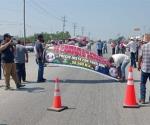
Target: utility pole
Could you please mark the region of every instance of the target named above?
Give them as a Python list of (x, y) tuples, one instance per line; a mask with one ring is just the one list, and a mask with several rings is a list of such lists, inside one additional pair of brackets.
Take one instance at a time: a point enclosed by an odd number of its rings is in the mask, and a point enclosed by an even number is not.
[(26, 5), (25, 4), (25, 0), (23, 0), (23, 13), (24, 25), (24, 45), (26, 45), (26, 18), (25, 13), (26, 15), (25, 11), (26, 13), (25, 9)]
[(84, 27), (81, 27), (81, 31), (83, 37), (84, 34)]
[(91, 35), (90, 31), (88, 34), (89, 40), (90, 40)]
[(63, 25), (63, 31), (62, 36), (63, 42), (65, 38), (64, 37), (65, 30), (66, 22), (66, 17), (64, 17), (66, 16), (62, 17)]
[(74, 29), (74, 36), (76, 36), (76, 30), (77, 26), (75, 22), (73, 27)]
[(62, 22), (63, 20), (63, 34), (65, 31), (66, 21), (66, 17), (64, 15)]

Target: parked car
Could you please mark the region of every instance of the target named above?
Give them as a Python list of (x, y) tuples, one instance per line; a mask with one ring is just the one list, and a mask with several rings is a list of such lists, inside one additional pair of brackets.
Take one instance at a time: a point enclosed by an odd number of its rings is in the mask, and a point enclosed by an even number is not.
[(26, 45), (25, 48), (26, 46), (27, 51), (32, 52), (34, 52), (34, 46), (30, 45)]

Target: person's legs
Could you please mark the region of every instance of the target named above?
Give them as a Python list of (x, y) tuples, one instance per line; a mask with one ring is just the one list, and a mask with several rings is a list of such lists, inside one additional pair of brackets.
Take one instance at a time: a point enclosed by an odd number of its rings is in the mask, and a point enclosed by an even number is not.
[(141, 71), (141, 77), (140, 90), (140, 99), (144, 101), (145, 103), (146, 91), (146, 84), (148, 76), (148, 73), (143, 73), (145, 72)]
[[(1, 68), (2, 66), (1, 66), (1, 59), (0, 59), (0, 80), (2, 79), (2, 68)], [(0, 57), (1, 58), (1, 57)]]
[(124, 60), (121, 66), (121, 68), (122, 80), (124, 81), (126, 77), (125, 75), (125, 71), (127, 64), (128, 66), (129, 61), (125, 60)]
[(115, 54), (115, 48), (112, 48), (112, 55)]
[(25, 81), (26, 81), (26, 74), (25, 63), (22, 63), (22, 80)]
[(100, 57), (100, 50), (97, 50), (97, 53)]
[(14, 81), (16, 85), (16, 86), (20, 85), (20, 82), (17, 77), (16, 69), (16, 65), (17, 64), (13, 63), (11, 65), (11, 74), (12, 78)]
[(121, 70), (121, 65), (117, 68), (118, 72), (118, 75), (119, 79), (120, 79), (122, 75)]
[(21, 72), (21, 68), (22, 68), (20, 63), (16, 63), (16, 67), (17, 77), (20, 83), (21, 83), (21, 77), (22, 73)]
[(103, 54), (103, 50), (100, 50), (100, 56), (104, 55)]
[(38, 64), (39, 67), (38, 72), (38, 77), (37, 81), (43, 81), (44, 68), (44, 63), (41, 61), (39, 61)]
[(136, 62), (135, 53), (131, 52), (131, 64), (132, 68), (134, 65), (134, 68), (138, 67), (136, 66)]
[(131, 65), (133, 68), (133, 55), (132, 51), (130, 57), (131, 61)]
[(136, 53), (133, 53), (133, 60), (134, 68), (138, 67), (136, 65)]
[(3, 65), (2, 63), (3, 71), (5, 79), (6, 88), (10, 88), (10, 80), (11, 68), (11, 64), (9, 63), (4, 63)]

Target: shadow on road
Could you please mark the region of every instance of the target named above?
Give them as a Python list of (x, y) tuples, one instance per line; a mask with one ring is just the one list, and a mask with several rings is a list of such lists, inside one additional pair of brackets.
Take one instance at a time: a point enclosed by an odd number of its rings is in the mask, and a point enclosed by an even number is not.
[(18, 90), (16, 91), (26, 91), (30, 93), (36, 93), (45, 92), (45, 89), (40, 87), (35, 87), (31, 88), (21, 88)]
[[(5, 87), (5, 85), (0, 85), (0, 88)], [(0, 123), (0, 125), (1, 125), (1, 124)]]
[(141, 104), (140, 107), (150, 107), (150, 102), (145, 102), (145, 104)]
[[(61, 83), (71, 83), (84, 84), (107, 84), (116, 83), (120, 83), (114, 80), (76, 80), (66, 79), (64, 80), (60, 80)], [(55, 81), (51, 80), (48, 80), (48, 82), (52, 83)]]

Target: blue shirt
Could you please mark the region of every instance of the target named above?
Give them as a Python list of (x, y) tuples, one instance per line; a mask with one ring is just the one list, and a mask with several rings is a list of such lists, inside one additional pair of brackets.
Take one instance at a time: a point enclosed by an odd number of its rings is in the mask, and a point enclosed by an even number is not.
[(103, 48), (103, 42), (97, 42), (97, 46), (96, 44), (97, 50), (102, 50)]

